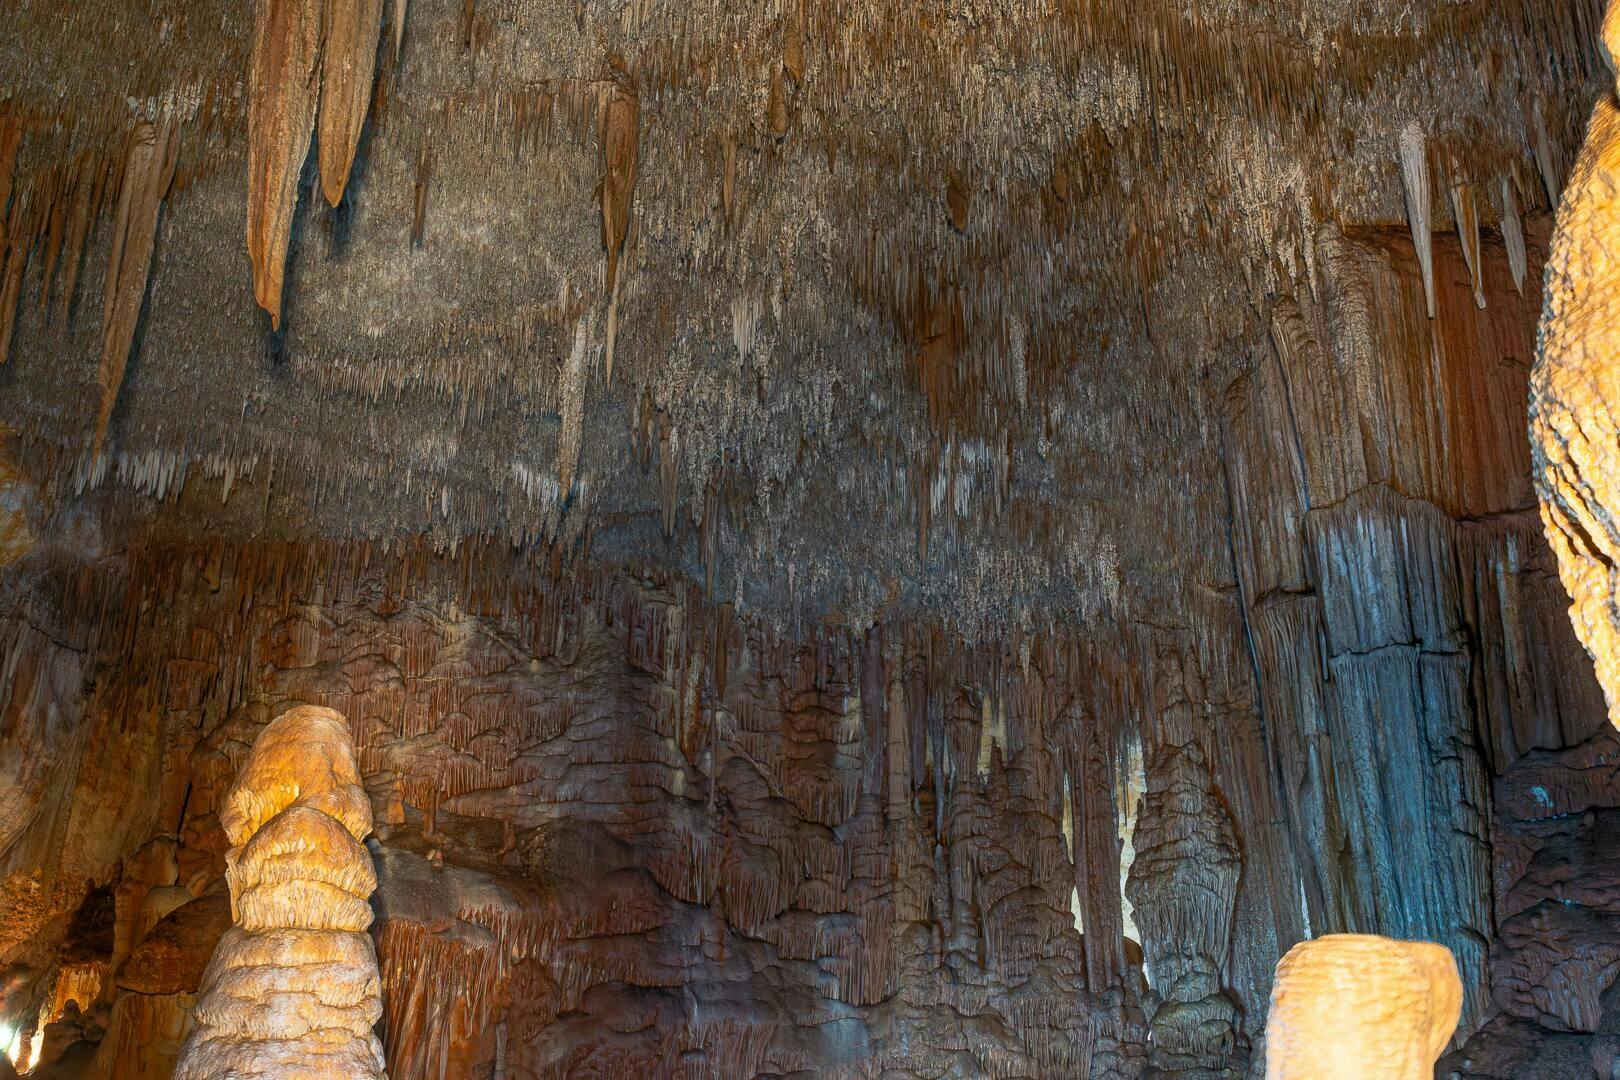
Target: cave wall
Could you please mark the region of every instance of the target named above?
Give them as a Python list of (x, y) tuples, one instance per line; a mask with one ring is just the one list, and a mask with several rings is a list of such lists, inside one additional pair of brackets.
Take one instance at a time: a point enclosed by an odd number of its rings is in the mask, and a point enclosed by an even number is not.
[(1234, 1075), (1259, 1069), (1273, 966), (1297, 940), (1339, 930), (1438, 940), (1456, 955), (1465, 989), (1459, 1072), (1506, 1077), (1536, 1053), (1590, 1055), (1606, 1036), (1602, 991), (1620, 970), (1601, 864), (1573, 903), (1563, 883), (1606, 853), (1615, 748), (1536, 518), (1522, 426), (1537, 290), (1520, 291), (1497, 239), (1481, 246), (1481, 310), (1467, 257), (1453, 237), (1435, 242), (1436, 318), (1428, 318), (1421, 267), (1406, 236), (1322, 232), (1311, 288), (1277, 302), (1271, 322), (1203, 403), (1222, 453), (1189, 496), (1202, 521), (1165, 524), (1163, 559), (1210, 531), (1228, 538), (1178, 607), (1084, 630), (1059, 628), (970, 645), (925, 619), (783, 627), (737, 612), (685, 579), (474, 543), (445, 554), (415, 543), (183, 544), (156, 539), (119, 557), (86, 557), (82, 531), (46, 540), (10, 584), (4, 734), (23, 828), (6, 841), (8, 1016), (56, 1002), (89, 888), (129, 881), (154, 842), (174, 850), (168, 881), (189, 895), (115, 973), (87, 964), (124, 1031), (185, 1023), (166, 1001), (195, 992), (200, 970), (173, 941), (217, 934), (224, 847), (217, 804), (261, 726), (289, 703), (324, 704), (349, 718), (378, 828), (377, 936), (391, 1076), (743, 1075), (809, 1069), (825, 1075)]

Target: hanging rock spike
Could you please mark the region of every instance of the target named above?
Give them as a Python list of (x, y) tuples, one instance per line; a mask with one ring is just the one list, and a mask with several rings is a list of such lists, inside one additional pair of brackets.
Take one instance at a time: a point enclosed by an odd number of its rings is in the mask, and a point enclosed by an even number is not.
[(1426, 139), (1420, 127), (1412, 120), (1400, 133), (1400, 165), (1412, 238), (1421, 269), (1428, 314), (1432, 319), (1436, 312), (1433, 255), (1432, 217)]
[(1522, 297), (1527, 273), (1527, 251), (1516, 191), (1510, 178), (1504, 174), (1500, 180), (1502, 207), (1501, 230), (1508, 257), (1510, 270), (1516, 286)]
[(322, 188), (328, 203), (335, 207), (341, 201), (352, 167), (357, 146), (370, 103), (383, 9), (382, 0), (326, 0), (319, 120), (318, 150)]
[(280, 328), (285, 267), (297, 197), (299, 176), (314, 132), (320, 92), (321, 41), (325, 20), (322, 0), (257, 0), (249, 78), (247, 247), (252, 264), (256, 300), (270, 315), (273, 329)]
[(92, 457), (100, 455), (128, 361), (149, 278), (160, 208), (174, 177), (177, 157), (177, 136), (174, 128), (141, 124), (132, 135), (126, 155), (106, 279), (103, 325), (103, 352), (98, 373), (101, 397), (96, 419)]
[(1483, 310), (1486, 306), (1483, 279), (1484, 269), (1480, 244), (1479, 218), (1473, 186), (1465, 183), (1456, 183), (1451, 186), (1450, 193), (1455, 223), (1466, 264), (1469, 270), (1476, 306)]
[(639, 130), (639, 99), (634, 87), (624, 73), (616, 73), (602, 112), (601, 123), (601, 154), (603, 173), (600, 188), (602, 238), (607, 254), (607, 289), (612, 293), (617, 277), (619, 261), (627, 237), (633, 192), (636, 176)]

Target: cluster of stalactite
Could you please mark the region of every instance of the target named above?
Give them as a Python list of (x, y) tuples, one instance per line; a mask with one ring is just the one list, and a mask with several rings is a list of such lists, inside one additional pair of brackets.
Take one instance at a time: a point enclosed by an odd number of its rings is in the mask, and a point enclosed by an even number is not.
[[(0, 450), (0, 1022), (39, 1050), (39, 1076), (172, 1074), (184, 1043), (230, 1051), (255, 1018), (237, 997), (286, 919), (337, 911), (345, 956), (370, 956), (366, 823), (377, 823), (375, 973), (348, 969), (350, 1050), (375, 1072), (374, 1019), (391, 1076), (732, 1075), (820, 1070), (926, 1076), (1242, 1076), (1265, 1066), (1274, 971), (1297, 941), (1349, 932), (1439, 942), (1456, 958), (1460, 1028), (1443, 1067), (1464, 1078), (1612, 1071), (1619, 1050), (1615, 744), (1557, 578), (1573, 585), (1581, 637), (1600, 654), (1613, 622), (1602, 483), (1604, 373), (1577, 286), (1597, 280), (1609, 101), (1571, 178), (1540, 376), (1536, 457), (1552, 548), (1543, 539), (1522, 423), (1548, 220), (1596, 61), (1594, 4), (1497, 3), (1343, 24), (1312, 2), (1269, 30), (1248, 7), (792, 3), (754, 23), (729, 9), (465, 3), (155, 2), (149, 27), (118, 5), (85, 2), (43, 25), (30, 7), (0, 11), (0, 30), (36, 47), (0, 54), (0, 76), (21, 87), (0, 109), (0, 420), (19, 430)], [(244, 803), (275, 716), (294, 705), (341, 711), (345, 816), (283, 811), (294, 848), (346, 852), (336, 881), (309, 864), (278, 878), (249, 856), (279, 839)], [(262, 911), (250, 893), (308, 885), (334, 904)], [(300, 175), (314, 130), (325, 209), (300, 208)], [(1444, 1007), (1397, 1049), (1434, 1056)]]
[[(1052, 594), (1089, 617), (1114, 608), (1120, 540), (1151, 521), (1108, 526), (1065, 510), (1109, 495), (1104, 472), (1132, 477), (1131, 504), (1149, 506), (1210, 457), (1212, 425), (1189, 418), (1111, 445), (1079, 418), (1202, 409), (1206, 388), (1186, 360), (1263, 336), (1272, 295), (1312, 295), (1320, 282), (1319, 221), (1410, 226), (1433, 309), (1432, 229), (1456, 231), (1476, 304), (1487, 299), (1484, 243), (1498, 233), (1524, 282), (1527, 217), (1556, 199), (1596, 73), (1595, 4), (1501, 3), (1485, 11), (1419, 12), (1383, 1), (1355, 14), (1300, 0), (1269, 22), (1247, 6), (1048, 4), (788, 4), (762, 11), (584, 4), (572, 20), (530, 3), (154, 2), (141, 19), (111, 0), (91, 0), (59, 20), (21, 9), (0, 14), (0, 37), (29, 44), (0, 59), (0, 217), (4, 222), (0, 357), (11, 356), (0, 420), (27, 431), (31, 452), (61, 485), (172, 499), (187, 488), (236, 534), (296, 531), (297, 510), (317, 506), (322, 530), (592, 543), (602, 531), (637, 558), (681, 539), (685, 570), (704, 569), (727, 597), (793, 568), (796, 588), (869, 616), (887, 602), (893, 566), (916, 570), (938, 615), (955, 580), (973, 581), (975, 615)], [(860, 583), (843, 585), (808, 521), (827, 503), (861, 506)], [(379, 432), (362, 415), (376, 402), (409, 419)], [(253, 298), (287, 321), (267, 336)]]

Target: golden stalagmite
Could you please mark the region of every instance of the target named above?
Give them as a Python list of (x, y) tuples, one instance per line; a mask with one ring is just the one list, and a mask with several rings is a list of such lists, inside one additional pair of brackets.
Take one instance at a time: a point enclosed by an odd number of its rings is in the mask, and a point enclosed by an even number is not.
[(356, 1080), (384, 1077), (382, 1048), (372, 1029), (381, 1015), (381, 986), (374, 946), (367, 930), (373, 918), (368, 898), (376, 886), (375, 869), (361, 841), (372, 829), (369, 801), (360, 785), (347, 721), (334, 710), (302, 705), (282, 714), (259, 735), (220, 812), (220, 822), (232, 846), (226, 864), (235, 925), (222, 937), (205, 974), (196, 1008), (197, 1026), (183, 1050), (177, 1080), (232, 1076), (291, 1076)]
[(1266, 1080), (1426, 1080), (1434, 1075), (1434, 1064), (1453, 1033), (1461, 1013), (1463, 990), (1454, 960), (1448, 949), (1434, 943), (1398, 941), (1373, 935), (1338, 934), (1296, 944), (1277, 966), (1266, 1032)]
[[(1608, 702), (1610, 722), (1620, 726), (1620, 526), (1614, 515), (1620, 506), (1620, 375), (1620, 268), (1614, 249), (1620, 242), (1620, 104), (1611, 92), (1600, 97), (1590, 119), (1585, 142), (1565, 189), (1545, 273), (1545, 306), (1540, 324), (1538, 354), (1531, 380), (1530, 427), (1534, 474), (1546, 536), (1557, 559), (1561, 581), (1572, 599), (1570, 614), (1577, 634), (1591, 656)], [(1604, 55), (1612, 62), (1620, 38), (1620, 5), (1611, 2), (1603, 26)]]

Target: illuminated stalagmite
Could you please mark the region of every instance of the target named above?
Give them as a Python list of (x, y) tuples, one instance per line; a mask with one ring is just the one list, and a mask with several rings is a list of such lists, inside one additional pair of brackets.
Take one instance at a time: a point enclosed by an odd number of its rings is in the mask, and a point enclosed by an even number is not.
[(363, 1078), (384, 1076), (381, 1046), (372, 1030), (381, 1014), (380, 980), (373, 943), (366, 931), (373, 919), (368, 899), (376, 884), (375, 869), (360, 839), (371, 831), (370, 805), (359, 783), (347, 721), (334, 710), (299, 706), (281, 715), (260, 734), (220, 813), (221, 824), (233, 846), (226, 860), (235, 924), (221, 939), (204, 978), (196, 1011), (197, 1027), (183, 1051), (177, 1078), (191, 1080), (228, 1076), (279, 1076)]
[[(1563, 195), (1546, 270), (1546, 305), (1541, 321), (1538, 357), (1531, 384), (1531, 442), (1544, 526), (1572, 604), (1570, 612), (1577, 633), (1591, 655), (1608, 700), (1610, 721), (1620, 727), (1620, 523), (1614, 516), (1620, 505), (1620, 420), (1614, 409), (1620, 398), (1620, 265), (1613, 248), (1620, 243), (1620, 191), (1616, 191), (1620, 159), (1620, 104), (1611, 92), (1601, 95), (1590, 118), (1586, 140)], [(1603, 27), (1604, 54), (1612, 65), (1620, 40), (1620, 4), (1610, 3)]]
[(1418, 1080), (1434, 1076), (1434, 1064), (1459, 1021), (1463, 993), (1455, 962), (1446, 948), (1427, 942), (1402, 942), (1372, 935), (1329, 935), (1294, 946), (1278, 965), (1266, 1035), (1268, 1080), (1357, 1080), (1374, 1076), (1387, 1080)]

